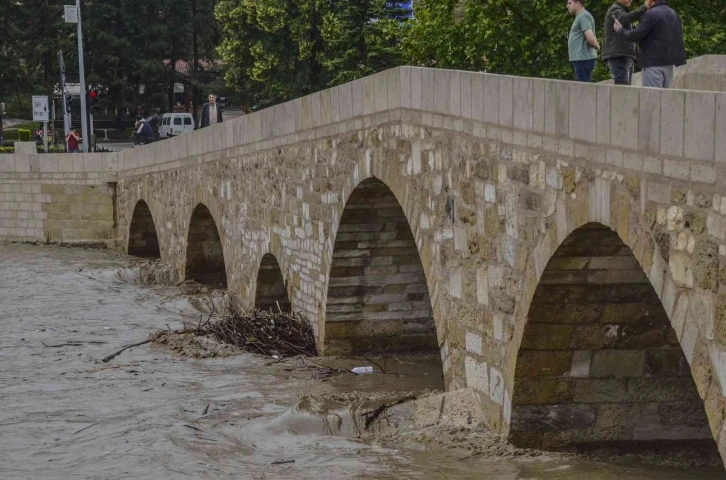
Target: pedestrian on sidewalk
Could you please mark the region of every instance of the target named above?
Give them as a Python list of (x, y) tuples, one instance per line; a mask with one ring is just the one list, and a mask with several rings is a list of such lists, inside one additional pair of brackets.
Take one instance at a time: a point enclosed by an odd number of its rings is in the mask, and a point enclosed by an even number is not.
[(216, 97), (214, 93), (208, 95), (208, 102), (203, 104), (199, 128), (203, 128), (223, 122), (221, 108), (216, 103)]
[(593, 17), (590, 12), (585, 9), (584, 4), (584, 0), (567, 0), (567, 8), (570, 14), (575, 15), (575, 19), (573, 23), (569, 34), (568, 43), (569, 59), (573, 66), (576, 80), (583, 82), (591, 82), (597, 56), (597, 51), (601, 49), (595, 34), (595, 22)]
[(665, 0), (645, 0), (647, 11), (643, 14), (637, 27), (633, 30), (626, 30), (619, 21), (615, 20), (614, 25), (614, 32), (619, 38), (629, 41), (639, 42), (641, 48), (639, 62), (643, 70), (642, 83), (643, 87), (670, 88), (672, 85), (676, 67), (686, 63), (686, 58), (681, 19)]
[(141, 116), (142, 115), (137, 115), (136, 120), (135, 130), (132, 137), (134, 144), (133, 148), (135, 148), (141, 144), (145, 144), (153, 142), (153, 131), (148, 121)]
[(67, 136), (66, 135), (67, 151), (69, 153), (74, 153), (79, 152), (79, 140), (80, 138), (77, 133), (75, 129), (71, 129)]
[(619, 21), (624, 28), (630, 30), (634, 21), (638, 21), (647, 9), (645, 5), (631, 12), (628, 11), (634, 0), (617, 0), (608, 10), (605, 18), (602, 51), (602, 59), (607, 62), (612, 77), (616, 85), (631, 85), (634, 63), (637, 58), (635, 43), (621, 38), (616, 35), (614, 29), (615, 20)]

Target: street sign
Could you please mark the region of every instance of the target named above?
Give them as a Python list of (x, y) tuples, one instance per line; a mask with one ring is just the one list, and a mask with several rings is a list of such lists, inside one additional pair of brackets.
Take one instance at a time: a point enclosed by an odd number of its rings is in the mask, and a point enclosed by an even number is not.
[(78, 7), (74, 5), (64, 5), (64, 18), (66, 23), (78, 23)]
[(33, 112), (33, 122), (49, 122), (48, 96), (32, 96)]

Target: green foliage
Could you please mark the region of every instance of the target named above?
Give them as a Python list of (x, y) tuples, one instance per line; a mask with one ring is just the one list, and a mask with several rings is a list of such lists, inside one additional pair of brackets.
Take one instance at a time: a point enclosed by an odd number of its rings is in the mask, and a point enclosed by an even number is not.
[[(82, 1), (86, 83), (102, 87), (100, 107), (168, 107), (174, 81), (180, 81), (179, 76), (170, 67), (169, 60), (185, 60), (193, 66), (193, 59), (214, 60), (219, 33), (213, 18), (214, 7), (218, 0), (157, 0), (150, 2), (131, 2), (122, 0)], [(76, 25), (65, 23), (62, 17), (64, 2), (56, 0), (0, 0), (0, 30), (3, 40), (0, 44), (0, 100), (8, 103), (8, 114), (24, 117), (29, 114), (29, 97), (33, 94), (51, 94), (59, 80), (58, 49), (63, 50), (68, 82), (78, 82)], [(192, 68), (191, 82), (204, 89), (205, 83)], [(145, 87), (143, 96), (139, 92), (140, 84)]]
[(14, 147), (4, 147), (0, 146), (0, 154), (10, 154), (14, 153), (15, 150)]
[(28, 142), (26, 141), (31, 141), (31, 130), (25, 129), (18, 129), (18, 137), (19, 141)]
[(396, 17), (402, 13), (400, 9), (383, 0), (339, 0), (333, 4), (331, 11), (325, 16), (323, 26), (323, 36), (326, 46), (324, 53), (323, 64), (330, 78), (330, 85), (340, 84), (402, 64), (403, 60), (398, 45), (405, 27)]
[[(458, 2), (451, 0), (420, 0), (415, 3), (415, 19), (410, 23), (403, 45), (404, 54), (407, 62), (414, 65), (431, 66), (527, 76), (571, 79), (573, 75), (568, 59), (567, 38), (573, 18), (566, 12), (564, 0), (473, 0)], [(726, 54), (726, 32), (717, 18), (726, 18), (726, 3), (721, 0), (671, 0), (670, 4), (684, 19), (684, 35), (689, 58), (706, 54)], [(604, 17), (608, 8), (613, 4), (612, 0), (590, 0), (585, 5), (597, 21), (596, 35), (602, 39)], [(605, 64), (599, 62), (594, 75), (596, 81), (609, 77)]]
[(264, 2), (253, 0), (220, 0), (216, 8), (216, 15), (223, 33), (223, 40), (218, 50), (220, 55), (229, 67), (225, 77), (228, 85), (243, 95), (243, 102), (250, 107), (263, 107), (318, 90), (327, 83), (321, 64), (322, 43), (321, 30), (328, 3), (322, 0), (268, 0)]

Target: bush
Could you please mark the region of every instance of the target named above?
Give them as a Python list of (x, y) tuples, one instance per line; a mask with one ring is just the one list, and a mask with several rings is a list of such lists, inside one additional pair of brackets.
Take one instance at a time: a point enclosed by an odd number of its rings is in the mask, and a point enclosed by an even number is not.
[(17, 129), (5, 129), (3, 133), (4, 140), (18, 140), (18, 133)]
[(0, 154), (10, 154), (14, 153), (14, 147), (0, 147)]
[(18, 139), (21, 141), (31, 141), (31, 130), (25, 129), (18, 129)]

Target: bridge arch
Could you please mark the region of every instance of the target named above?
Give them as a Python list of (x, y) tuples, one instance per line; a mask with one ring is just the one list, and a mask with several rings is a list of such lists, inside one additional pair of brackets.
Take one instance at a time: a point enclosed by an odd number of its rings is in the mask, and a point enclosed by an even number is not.
[[(636, 254), (617, 232), (599, 222), (589, 222), (573, 230), (558, 247), (543, 269), (526, 312), (527, 317), (519, 338), (511, 405), (510, 438), (516, 445), (554, 450), (583, 450), (605, 446), (627, 449), (656, 447), (660, 450), (688, 446), (717, 455), (718, 448), (710, 427), (708, 414), (702, 398), (709, 385), (703, 385), (703, 377), (695, 375), (685, 354), (662, 300), (662, 285), (656, 290)], [(680, 300), (675, 310), (684, 307)]]
[(329, 354), (383, 353), (409, 351), (437, 351), (437, 331), (427, 278), (414, 234), (408, 219), (397, 197), (389, 186), (377, 177), (370, 177), (359, 182), (345, 200), (335, 231), (329, 270), (325, 311), (324, 347)]
[(204, 203), (199, 203), (194, 209), (189, 223), (186, 246), (185, 280), (193, 280), (202, 284), (222, 288), (227, 288), (227, 275), (223, 248), (216, 222), (209, 208)]
[(140, 257), (161, 259), (160, 245), (157, 231), (152, 213), (146, 201), (142, 199), (136, 203), (129, 226), (127, 250), (127, 254)]
[(291, 304), (282, 271), (276, 257), (272, 253), (267, 253), (261, 259), (256, 280), (256, 288), (254, 304), (256, 309), (277, 311), (279, 309), (284, 312), (291, 312)]

